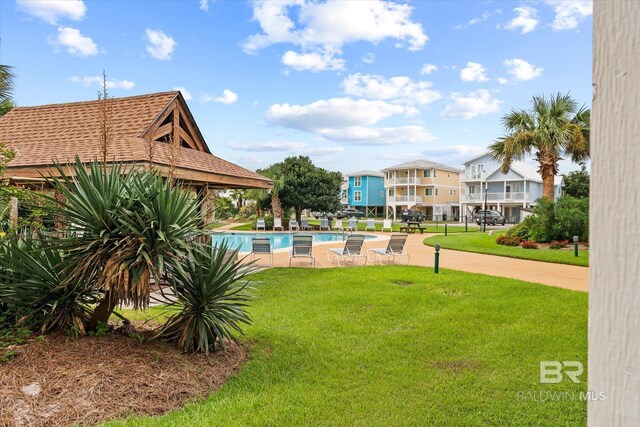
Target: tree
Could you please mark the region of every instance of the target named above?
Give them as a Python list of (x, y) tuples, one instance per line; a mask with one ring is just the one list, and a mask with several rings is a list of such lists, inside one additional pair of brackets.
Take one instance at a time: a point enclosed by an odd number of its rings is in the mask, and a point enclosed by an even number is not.
[(282, 174), (282, 162), (270, 165), (267, 169), (262, 169), (255, 171), (259, 174), (269, 178), (273, 181), (273, 186), (269, 193), (271, 200), (271, 209), (274, 217), (282, 217), (282, 205), (280, 199), (280, 194), (284, 186), (284, 180)]
[(590, 110), (583, 107), (578, 108), (578, 104), (568, 95), (558, 93), (547, 98), (543, 96), (534, 96), (532, 100), (532, 108), (528, 110), (513, 110), (502, 118), (505, 134), (490, 146), (492, 157), (502, 161), (502, 169), (506, 174), (513, 161), (522, 159), (528, 155), (534, 155), (539, 165), (539, 169), (543, 182), (543, 195), (553, 200), (554, 196), (554, 178), (558, 171), (558, 161), (568, 155), (576, 164), (589, 158), (590, 146)]
[(6, 65), (0, 65), (0, 116), (1, 116), (9, 112), (15, 105), (13, 101), (13, 93), (14, 81), (15, 77), (12, 71), (13, 67)]
[(589, 197), (589, 192), (590, 178), (584, 163), (581, 163), (581, 171), (575, 171), (571, 172), (567, 175), (563, 175), (564, 180), (564, 184), (563, 188), (565, 195), (580, 198)]
[(239, 209), (244, 205), (244, 201), (246, 197), (247, 190), (245, 189), (232, 189), (230, 193), (230, 198), (236, 202), (236, 208)]

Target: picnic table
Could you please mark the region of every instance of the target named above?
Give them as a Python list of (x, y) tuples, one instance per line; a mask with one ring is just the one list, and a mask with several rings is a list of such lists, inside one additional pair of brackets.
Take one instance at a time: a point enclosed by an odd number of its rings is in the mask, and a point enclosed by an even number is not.
[(422, 234), (423, 234), (426, 227), (422, 227), (420, 222), (416, 221), (408, 221), (406, 226), (400, 227), (400, 232), (413, 233), (417, 231), (419, 231), (421, 235)]

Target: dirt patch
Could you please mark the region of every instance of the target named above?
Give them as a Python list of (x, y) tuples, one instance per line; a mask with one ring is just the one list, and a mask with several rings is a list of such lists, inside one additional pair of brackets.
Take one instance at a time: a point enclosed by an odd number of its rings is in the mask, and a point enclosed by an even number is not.
[(209, 355), (186, 355), (170, 345), (158, 342), (142, 342), (113, 333), (103, 337), (83, 337), (75, 339), (56, 334), (40, 339), (35, 339), (15, 349), (17, 356), (14, 360), (0, 365), (0, 426), (59, 426), (81, 424), (94, 424), (132, 414), (141, 415), (158, 415), (180, 407), (190, 401), (205, 397), (220, 387), (226, 379), (237, 373), (247, 358), (247, 349), (232, 342), (225, 352), (220, 351)]

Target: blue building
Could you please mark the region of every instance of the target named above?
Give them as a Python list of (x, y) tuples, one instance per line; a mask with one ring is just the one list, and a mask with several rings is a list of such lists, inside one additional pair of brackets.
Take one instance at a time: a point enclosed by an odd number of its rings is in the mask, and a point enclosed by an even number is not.
[(357, 209), (362, 212), (367, 216), (383, 216), (386, 204), (386, 194), (384, 186), (384, 174), (378, 171), (367, 170), (363, 170), (345, 175), (342, 189), (341, 200), (343, 207), (352, 207)]

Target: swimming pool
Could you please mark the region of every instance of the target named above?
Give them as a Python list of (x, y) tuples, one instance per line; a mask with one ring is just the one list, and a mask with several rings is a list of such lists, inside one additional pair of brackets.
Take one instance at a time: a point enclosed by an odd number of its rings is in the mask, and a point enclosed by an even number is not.
[[(239, 248), (240, 252), (251, 252), (251, 242), (253, 237), (269, 237), (271, 242), (272, 249), (274, 250), (291, 247), (292, 237), (295, 233), (214, 233), (212, 236), (212, 245), (220, 244), (225, 241), (229, 244), (231, 248)], [(313, 235), (313, 242), (341, 242), (345, 240), (349, 233), (311, 233), (299, 233), (302, 234), (309, 234)], [(376, 237), (372, 235), (365, 235), (365, 239), (372, 239)]]

